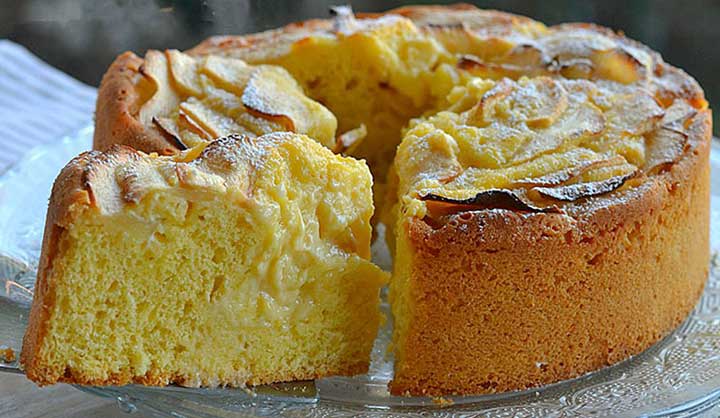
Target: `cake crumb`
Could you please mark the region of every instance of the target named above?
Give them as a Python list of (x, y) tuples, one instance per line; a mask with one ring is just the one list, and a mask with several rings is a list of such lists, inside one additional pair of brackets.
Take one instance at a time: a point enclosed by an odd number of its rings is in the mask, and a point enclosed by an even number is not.
[(6, 363), (11, 363), (15, 361), (16, 360), (16, 356), (15, 352), (12, 348), (8, 347), (0, 347), (0, 360), (1, 360)]
[(450, 406), (454, 404), (454, 400), (443, 397), (433, 397), (432, 400), (433, 403), (441, 407), (445, 407)]

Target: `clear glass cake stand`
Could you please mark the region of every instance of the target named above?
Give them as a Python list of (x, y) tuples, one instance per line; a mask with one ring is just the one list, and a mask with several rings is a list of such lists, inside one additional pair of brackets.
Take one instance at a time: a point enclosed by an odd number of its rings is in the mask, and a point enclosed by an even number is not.
[[(465, 417), (607, 417), (684, 417), (718, 413), (720, 402), (720, 258), (717, 254), (720, 246), (720, 146), (714, 143), (711, 157), (713, 177), (711, 243), (713, 250), (709, 280), (702, 299), (691, 315), (676, 331), (641, 354), (614, 366), (571, 380), (527, 391), (480, 396), (439, 399), (390, 396), (385, 386), (392, 376), (392, 360), (385, 355), (392, 323), (382, 329), (376, 342), (370, 373), (350, 378), (337, 377), (308, 382), (263, 386), (250, 389), (191, 389), (176, 387), (156, 388), (133, 385), (118, 387), (78, 387), (78, 389), (98, 395), (117, 399), (119, 407), (128, 412), (140, 410), (158, 417), (237, 417), (260, 416), (305, 417), (346, 416), (418, 417), (422, 416)], [(0, 284), (0, 346), (7, 346), (19, 353), (34, 281), (34, 273), (40, 249), (47, 201), (52, 182), (63, 165), (80, 152), (90, 148), (93, 128), (87, 127), (72, 135), (33, 150), (16, 165), (0, 177)], [(381, 264), (388, 265), (386, 250), (377, 246), (373, 254)], [(21, 373), (16, 362), (0, 363), (0, 370)]]

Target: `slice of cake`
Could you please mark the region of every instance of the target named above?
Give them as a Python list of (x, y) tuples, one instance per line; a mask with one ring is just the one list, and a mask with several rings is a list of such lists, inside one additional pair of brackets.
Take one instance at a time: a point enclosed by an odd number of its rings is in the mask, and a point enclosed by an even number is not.
[(666, 110), (645, 88), (537, 77), (496, 82), (478, 79), (452, 93), (449, 110), (411, 122), (395, 158), (396, 202), (391, 219), (395, 233), (394, 272), (389, 291), (394, 321), (395, 374), (389, 389), (396, 394), (439, 395), (495, 392), (520, 389), (574, 377), (639, 353), (677, 326), (695, 305), (707, 277), (710, 112), (679, 99)]
[(94, 151), (80, 155), (65, 167), (56, 181), (50, 202), (37, 285), (21, 359), (28, 377), (41, 385), (62, 382), (99, 385), (137, 383), (159, 385), (174, 383), (189, 386), (241, 385), (364, 373), (367, 369), (370, 351), (380, 322), (379, 291), (387, 276), (369, 261), (371, 230), (369, 220), (373, 213), (370, 172), (364, 162), (336, 155), (315, 141), (299, 134), (275, 133), (252, 139), (240, 136), (227, 137), (174, 157), (158, 157), (116, 145), (104, 153)]

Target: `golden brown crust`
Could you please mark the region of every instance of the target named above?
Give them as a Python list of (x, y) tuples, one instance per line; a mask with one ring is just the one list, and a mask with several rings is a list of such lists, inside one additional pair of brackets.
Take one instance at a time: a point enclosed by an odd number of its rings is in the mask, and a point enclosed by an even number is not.
[[(530, 18), (500, 11), (479, 9), (473, 5), (460, 3), (451, 5), (405, 6), (378, 13), (355, 13), (356, 17), (362, 19), (372, 19), (390, 15), (399, 15), (412, 20), (419, 25), (437, 26), (439, 21), (449, 27), (466, 25), (471, 29), (476, 31), (485, 29), (495, 34), (508, 33), (517, 25), (534, 25), (538, 23)], [(243, 35), (228, 35), (212, 36), (186, 52), (191, 54), (200, 55), (230, 53), (234, 50), (261, 50), (267, 48), (273, 48), (281, 51), (288, 47), (291, 43), (308, 36), (333, 29), (333, 22), (329, 19), (312, 19), (304, 21), (292, 23), (281, 28), (253, 34)], [(472, 20), (468, 20), (468, 16), (461, 12), (473, 12)]]
[(390, 387), (393, 394), (435, 395), (496, 392), (521, 389), (574, 377), (617, 362), (642, 351), (674, 329), (694, 307), (706, 280), (709, 255), (709, 154), (711, 135), (710, 111), (701, 111), (688, 130), (694, 146), (669, 171), (619, 195), (574, 208), (570, 215), (541, 213), (524, 215), (508, 211), (481, 211), (456, 214), (450, 222), (437, 229), (416, 218), (408, 224), (406, 233), (415, 253), (411, 282), (412, 299), (416, 301), (410, 326), (401, 342), (407, 349), (401, 362), (396, 360), (395, 375)]
[(139, 107), (142, 103), (142, 99), (136, 85), (141, 76), (143, 60), (131, 52), (125, 52), (116, 58), (103, 77), (96, 102), (95, 127), (93, 142), (93, 149), (104, 151), (116, 144), (127, 145), (146, 152), (156, 152), (162, 155), (169, 155), (181, 151), (176, 145), (168, 141), (162, 133), (154, 127), (146, 127), (137, 119)]
[[(464, 27), (477, 33), (495, 36), (511, 33), (515, 27), (539, 25), (539, 23), (530, 18), (501, 11), (480, 9), (473, 5), (461, 3), (452, 5), (406, 6), (378, 13), (356, 13), (355, 16), (360, 19), (373, 19), (391, 15), (398, 15), (409, 19), (419, 26), (458, 28)], [(224, 35), (210, 37), (186, 52), (195, 55), (222, 54), (230, 54), (234, 51), (271, 49), (283, 52), (293, 43), (305, 37), (324, 32), (333, 30), (333, 21), (329, 19), (312, 19), (304, 21), (292, 23), (281, 28), (253, 34), (243, 35)], [(470, 16), (463, 12), (472, 12)]]
[(342, 367), (334, 368), (315, 368), (311, 370), (298, 370), (282, 375), (259, 375), (247, 380), (245, 375), (240, 376), (236, 379), (218, 379), (214, 376), (203, 377), (165, 373), (159, 370), (151, 370), (142, 376), (136, 376), (128, 372), (124, 373), (113, 373), (104, 379), (88, 376), (71, 368), (66, 369), (64, 374), (58, 380), (50, 380), (46, 378), (47, 374), (42, 374), (42, 370), (32, 375), (28, 374), (28, 378), (41, 386), (59, 383), (99, 386), (118, 386), (132, 384), (138, 384), (148, 386), (166, 386), (172, 384), (187, 387), (228, 386), (233, 387), (254, 386), (273, 383), (308, 380), (331, 376), (352, 376), (362, 374), (367, 372), (369, 365), (368, 361), (360, 361), (353, 364), (347, 364)]

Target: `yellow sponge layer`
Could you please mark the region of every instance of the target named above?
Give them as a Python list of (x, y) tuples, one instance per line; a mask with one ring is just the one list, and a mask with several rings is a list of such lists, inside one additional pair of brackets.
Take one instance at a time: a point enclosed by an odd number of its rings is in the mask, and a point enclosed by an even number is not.
[(308, 137), (278, 133), (251, 141), (232, 139), (209, 145), (197, 160), (187, 163), (144, 156), (113, 168), (111, 185), (140, 198), (119, 208), (110, 204), (113, 188), (98, 184), (94, 194), (105, 202), (97, 207), (86, 207), (61, 235), (51, 270), (41, 272), (54, 293), (54, 302), (49, 308), (46, 334), (41, 337), (31, 361), (26, 360), (27, 374), (48, 384), (56, 380), (92, 384), (121, 384), (128, 383), (200, 385), (240, 385), (313, 378), (330, 374), (356, 374), (366, 371), (371, 348), (381, 319), (378, 294), (387, 275), (368, 261), (371, 230), (369, 220), (373, 212), (370, 173), (363, 162), (335, 155)]

